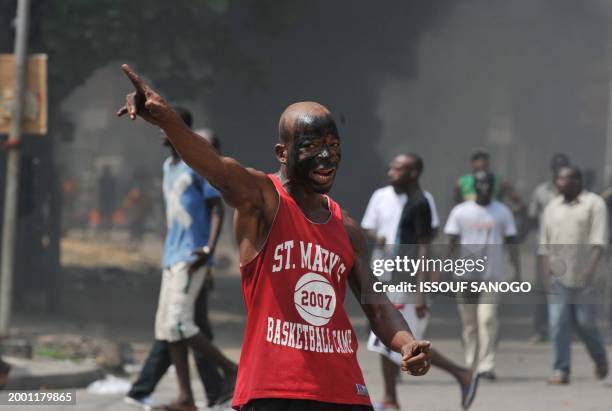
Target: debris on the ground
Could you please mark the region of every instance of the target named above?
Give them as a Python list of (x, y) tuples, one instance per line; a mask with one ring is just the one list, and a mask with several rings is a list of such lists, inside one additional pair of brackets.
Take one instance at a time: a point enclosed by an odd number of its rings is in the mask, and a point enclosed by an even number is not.
[(128, 343), (111, 341), (106, 339), (96, 339), (70, 334), (62, 335), (43, 335), (38, 337), (34, 346), (34, 355), (38, 357), (60, 359), (67, 359), (75, 361), (83, 360), (89, 358), (94, 359), (97, 365), (111, 372), (122, 373), (126, 364), (132, 364), (135, 362), (132, 348)]
[(131, 384), (128, 380), (121, 378), (116, 377), (112, 375), (107, 375), (105, 379), (95, 381), (87, 387), (87, 392), (91, 394), (108, 395), (112, 395), (125, 394), (131, 389)]

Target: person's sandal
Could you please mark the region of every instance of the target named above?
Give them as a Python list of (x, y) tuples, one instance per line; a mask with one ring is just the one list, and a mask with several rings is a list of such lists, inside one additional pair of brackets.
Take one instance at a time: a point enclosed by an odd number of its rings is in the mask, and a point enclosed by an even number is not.
[(489, 381), (496, 381), (497, 379), (497, 377), (494, 371), (482, 371), (484, 372), (479, 372), (479, 378), (485, 379)]
[(467, 384), (461, 386), (461, 399), (462, 407), (465, 411), (470, 407), (474, 400), (478, 386), (480, 374), (473, 370), (470, 373), (470, 377)]
[(556, 371), (554, 375), (547, 380), (548, 385), (565, 385), (569, 384), (569, 375), (566, 373), (562, 371)]
[(608, 374), (609, 370), (609, 365), (607, 361), (607, 359), (596, 364), (595, 373), (595, 375), (598, 380), (602, 380), (606, 378)]

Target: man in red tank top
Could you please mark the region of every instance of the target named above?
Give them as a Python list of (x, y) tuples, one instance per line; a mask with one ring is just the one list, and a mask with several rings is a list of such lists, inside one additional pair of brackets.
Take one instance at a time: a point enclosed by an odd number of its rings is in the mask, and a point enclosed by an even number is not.
[[(234, 409), (253, 411), (319, 410), (352, 411), (373, 409), (356, 358), (357, 340), (343, 306), (347, 282), (360, 301), (362, 291), (372, 290), (373, 277), (365, 257), (365, 240), (358, 224), (326, 195), (331, 189), (341, 159), (340, 138), (332, 115), (325, 107), (312, 101), (291, 104), (282, 114), (279, 124), (279, 140), (274, 149), (281, 168), (275, 176), (245, 168), (234, 159), (220, 156), (207, 141), (190, 130), (162, 97), (143, 82), (126, 64), (123, 68), (136, 90), (126, 96), (126, 105), (119, 110), (118, 116), (127, 115), (133, 120), (139, 116), (148, 122), (162, 128), (184, 161), (220, 191), (225, 201), (236, 210), (234, 231), (239, 247), (243, 291), (247, 312), (247, 321), (233, 405)], [(402, 370), (417, 376), (423, 375), (430, 369), (430, 342), (415, 340), (406, 322), (383, 293), (376, 302), (361, 305), (373, 330), (385, 345), (403, 355)]]

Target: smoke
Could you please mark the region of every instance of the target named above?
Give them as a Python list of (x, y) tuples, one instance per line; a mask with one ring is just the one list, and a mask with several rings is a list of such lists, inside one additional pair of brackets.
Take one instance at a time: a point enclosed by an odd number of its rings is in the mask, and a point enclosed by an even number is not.
[[(232, 3), (226, 13), (232, 40), (240, 49), (261, 63), (261, 78), (237, 80), (219, 72), (212, 87), (202, 91), (197, 99), (186, 103), (195, 113), (195, 125), (215, 128), (221, 139), (225, 154), (238, 158), (245, 165), (272, 172), (278, 168), (272, 149), (277, 137), (277, 118), (289, 103), (312, 99), (329, 107), (338, 121), (343, 142), (343, 163), (332, 195), (357, 218), (361, 216), (372, 190), (385, 183), (386, 164), (395, 153), (409, 150), (420, 153), (425, 161), (424, 186), (438, 198), (444, 216), (449, 207), (453, 181), (468, 170), (468, 155), (475, 146), (487, 146), (492, 153), (493, 170), (514, 183), (525, 197), (539, 181), (549, 178), (548, 163), (552, 153), (566, 151), (576, 164), (594, 169), (602, 176), (609, 70), (609, 21), (606, 4), (596, 0), (523, 0), (515, 1), (465, 0), (460, 2), (386, 1), (373, 3), (344, 1), (286, 2), (281, 6), (252, 7), (251, 2)], [(163, 155), (151, 130), (124, 125), (109, 119), (103, 130), (93, 133), (85, 128), (88, 95), (104, 84), (107, 97), (102, 104), (111, 115), (126, 88), (124, 78), (103, 72), (69, 99), (69, 111), (74, 114), (82, 134), (105, 135), (100, 149), (110, 156), (112, 150), (121, 152), (127, 168), (131, 160), (141, 168), (150, 159), (152, 175)]]
[(453, 180), (468, 169), (469, 152), (476, 146), (487, 146), (493, 154), (493, 169), (518, 187), (524, 196), (528, 195), (536, 184), (549, 177), (548, 161), (555, 152), (567, 152), (573, 161), (584, 167), (595, 169), (601, 177), (609, 71), (609, 19), (600, 12), (598, 1), (577, 2), (542, 0), (509, 2), (472, 0), (459, 2), (443, 23), (438, 25), (419, 40), (417, 52), (418, 67), (414, 77), (387, 78), (379, 94), (378, 113), (382, 127), (380, 147), (384, 157), (388, 157), (398, 150), (412, 150), (422, 153), (426, 162), (425, 184), (448, 206)]

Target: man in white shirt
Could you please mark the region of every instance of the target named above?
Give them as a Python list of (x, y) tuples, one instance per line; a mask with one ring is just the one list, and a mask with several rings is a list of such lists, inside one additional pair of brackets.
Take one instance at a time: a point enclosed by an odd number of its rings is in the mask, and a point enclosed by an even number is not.
[(560, 169), (556, 182), (561, 195), (550, 202), (543, 213), (540, 241), (540, 253), (544, 258), (545, 282), (549, 291), (549, 313), (551, 340), (553, 348), (554, 374), (547, 382), (558, 385), (569, 383), (570, 367), (570, 350), (573, 326), (577, 330), (595, 364), (595, 374), (598, 379), (606, 378), (609, 369), (606, 351), (596, 323), (596, 295), (593, 282), (597, 267), (608, 241), (607, 209), (602, 197), (583, 189), (581, 172), (576, 167), (568, 166)]
[[(378, 244), (393, 244), (396, 239), (398, 226), (403, 208), (407, 201), (408, 197), (405, 192), (400, 191), (396, 191), (393, 185), (388, 185), (374, 191), (370, 199), (362, 221), (362, 228), (369, 230), (374, 230)], [(430, 192), (423, 190), (423, 195), (427, 200), (431, 209), (431, 224), (433, 229), (437, 230), (440, 223), (434, 198)], [(392, 172), (390, 165), (390, 173)]]
[[(398, 155), (391, 161), (388, 171), (389, 185), (375, 191), (370, 200), (361, 223), (371, 239), (375, 241), (372, 259), (393, 258), (395, 247), (402, 231), (413, 231), (407, 237), (414, 239), (423, 246), (432, 240), (439, 225), (439, 220), (433, 197), (429, 192), (420, 190), (419, 178), (423, 170), (423, 162), (420, 156), (411, 153)], [(381, 353), (381, 362), (385, 391), (385, 396), (378, 409), (390, 411), (399, 409), (396, 390), (396, 377), (398, 373), (398, 361), (402, 359), (396, 357), (392, 351), (385, 347), (372, 332), (367, 346), (370, 350)], [(470, 406), (475, 396), (478, 381), (476, 373), (457, 365), (432, 349), (432, 364), (450, 373), (459, 382), (462, 392), (462, 406), (466, 409)], [(416, 338), (422, 338), (427, 324), (427, 308), (425, 304), (396, 304)], [(391, 273), (386, 273), (388, 278), (380, 277), (384, 280), (388, 280)], [(411, 219), (420, 219), (420, 221), (405, 221)], [(418, 212), (409, 212), (417, 208)]]
[[(449, 237), (451, 255), (456, 255), (460, 244), (462, 253), (487, 255), (486, 270), (471, 280), (488, 281), (508, 280), (504, 269), (502, 244), (516, 244), (516, 227), (512, 213), (506, 205), (492, 199), (494, 178), (491, 173), (481, 171), (474, 174), (474, 182), (476, 194), (476, 200), (469, 200), (455, 206), (451, 211), (444, 230)], [(498, 296), (493, 294), (479, 295), (469, 294), (464, 301), (459, 300), (458, 308), (463, 326), (463, 339), (467, 366), (474, 366), (481, 377), (492, 380), (496, 378), (494, 371), (498, 327), (497, 308)], [(517, 246), (509, 246), (511, 260), (515, 273), (515, 280), (519, 280), (520, 274), (518, 251)]]

